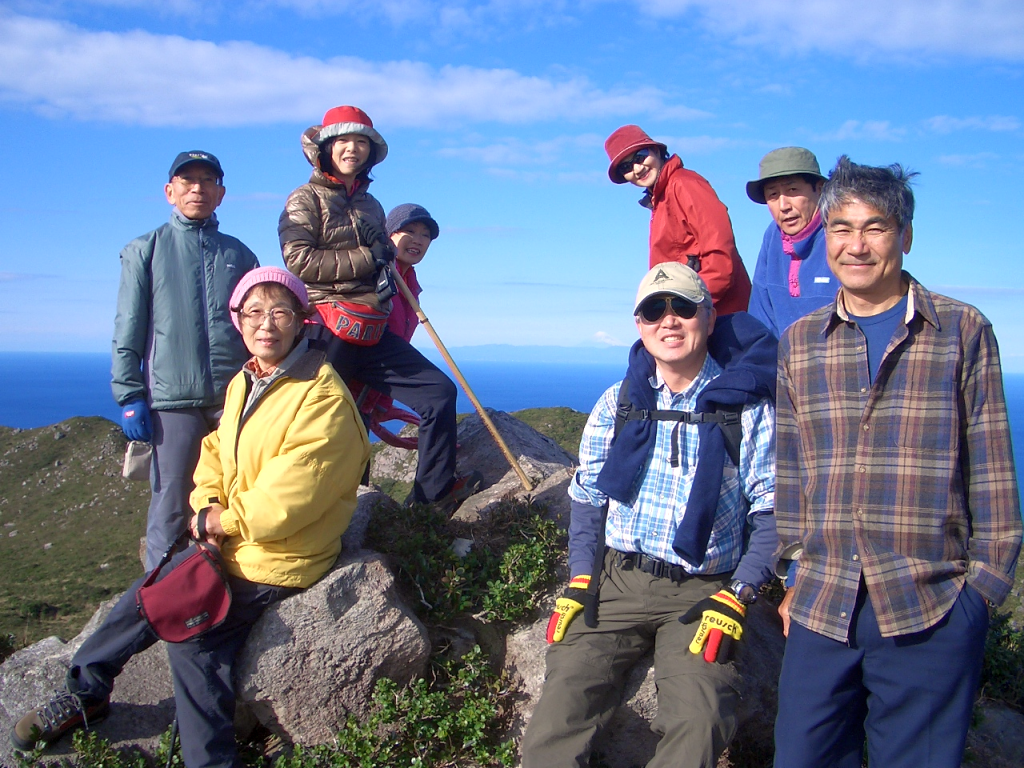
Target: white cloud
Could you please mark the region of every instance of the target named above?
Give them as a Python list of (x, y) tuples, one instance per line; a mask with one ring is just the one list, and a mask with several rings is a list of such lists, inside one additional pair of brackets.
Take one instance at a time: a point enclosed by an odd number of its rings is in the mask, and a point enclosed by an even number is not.
[(936, 133), (945, 134), (963, 130), (982, 130), (996, 132), (1009, 132), (1018, 130), (1022, 125), (1018, 118), (1010, 116), (997, 116), (956, 118), (946, 115), (939, 115), (923, 121), (926, 128)]
[(53, 277), (52, 275), (48, 275), (24, 273), (4, 272), (0, 272), (0, 283), (24, 281), (27, 280), (48, 279)]
[(990, 160), (994, 160), (998, 158), (997, 154), (990, 152), (981, 152), (973, 154), (955, 154), (943, 155), (938, 158), (938, 162), (944, 165), (958, 167), (967, 167), (980, 168), (985, 166)]
[(603, 139), (595, 134), (586, 134), (578, 136), (563, 136), (532, 142), (515, 137), (510, 137), (482, 146), (461, 146), (441, 149), (437, 153), (444, 157), (461, 158), (474, 161), (487, 166), (533, 166), (558, 162), (568, 154), (591, 153), (602, 146)]
[(414, 61), (373, 62), (351, 57), (320, 59), (298, 56), (249, 42), (211, 42), (138, 31), (122, 33), (86, 31), (69, 24), (0, 13), (0, 100), (23, 104), (45, 115), (161, 126), (224, 126), (262, 124), (308, 119), (323, 112), (325, 93), (344, 94), (344, 101), (361, 105), (376, 119), (391, 125), (424, 127), (463, 122), (521, 123), (663, 112), (667, 107), (658, 88), (608, 90), (597, 88), (586, 77), (566, 76), (558, 79), (526, 75), (513, 70), (454, 66), (436, 68)]
[(728, 138), (703, 135), (704, 136), (676, 137), (656, 136), (657, 140), (666, 144), (671, 152), (683, 155), (708, 154), (724, 148), (736, 145), (736, 141)]
[(594, 334), (592, 338), (599, 343), (614, 347), (624, 347), (629, 346), (629, 344), (604, 331), (599, 331)]
[(838, 141), (851, 140), (884, 141), (899, 141), (906, 133), (906, 129), (893, 127), (889, 121), (866, 120), (868, 121), (847, 120), (834, 132), (818, 136), (819, 140), (834, 140)]
[(822, 51), (830, 55), (866, 56), (876, 52), (919, 53), (1018, 60), (1024, 59), (1024, 4), (1017, 0), (825, 0), (787, 0), (782, 7), (777, 0), (635, 0), (642, 10), (656, 17), (677, 18), (696, 13), (704, 24), (719, 33), (724, 33), (756, 45), (783, 46)]

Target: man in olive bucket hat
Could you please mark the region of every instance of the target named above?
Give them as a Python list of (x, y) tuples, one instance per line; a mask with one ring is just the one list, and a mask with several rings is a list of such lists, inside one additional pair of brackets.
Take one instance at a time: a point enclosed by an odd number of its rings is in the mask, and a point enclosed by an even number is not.
[(767, 205), (774, 221), (766, 230), (755, 267), (749, 312), (764, 323), (777, 337), (798, 318), (831, 302), (835, 297), (838, 285), (826, 261), (825, 238), (818, 202), (825, 179), (814, 154), (801, 147), (783, 147), (770, 152), (760, 161), (759, 178), (746, 183), (747, 196), (756, 203)]

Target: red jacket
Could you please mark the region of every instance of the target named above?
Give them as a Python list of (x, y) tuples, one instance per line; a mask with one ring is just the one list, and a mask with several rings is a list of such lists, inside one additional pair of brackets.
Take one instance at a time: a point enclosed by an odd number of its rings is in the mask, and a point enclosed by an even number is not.
[[(409, 343), (419, 323), (419, 319), (402, 293), (392, 298), (392, 308), (388, 318), (388, 328), (394, 333)], [(396, 267), (407, 284), (414, 297), (418, 299), (422, 290), (416, 277), (415, 268), (411, 265), (404, 269), (401, 265), (395, 262)]]
[(747, 310), (751, 291), (750, 280), (736, 247), (732, 228), (726, 207), (719, 199), (708, 181), (698, 174), (684, 167), (678, 155), (673, 155), (663, 166), (653, 189), (640, 203), (652, 208), (650, 236), (650, 266), (671, 261), (687, 264), (690, 254), (699, 258), (699, 275), (709, 287), (718, 315)]

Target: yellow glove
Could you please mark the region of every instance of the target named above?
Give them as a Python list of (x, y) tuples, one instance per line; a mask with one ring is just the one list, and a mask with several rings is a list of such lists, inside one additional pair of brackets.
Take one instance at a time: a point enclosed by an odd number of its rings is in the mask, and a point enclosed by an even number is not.
[(547, 631), (547, 643), (554, 643), (562, 640), (569, 625), (578, 613), (584, 609), (586, 602), (595, 598), (586, 591), (590, 583), (590, 575), (580, 575), (573, 578), (562, 596), (556, 600), (555, 608), (548, 624)]
[(678, 620), (685, 624), (693, 623), (700, 616), (701, 621), (689, 646), (690, 652), (696, 655), (703, 651), (705, 661), (724, 663), (730, 659), (733, 642), (741, 640), (746, 608), (730, 590), (724, 589), (700, 601)]

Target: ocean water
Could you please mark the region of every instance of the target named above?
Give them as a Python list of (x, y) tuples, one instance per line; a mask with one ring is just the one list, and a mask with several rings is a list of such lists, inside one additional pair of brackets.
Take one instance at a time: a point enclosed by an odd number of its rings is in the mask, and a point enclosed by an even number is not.
[[(100, 416), (119, 422), (120, 411), (112, 399), (109, 385), (110, 359), (102, 354), (0, 353), (0, 426), (30, 428), (49, 425), (74, 416)], [(460, 363), (460, 369), (480, 402), (486, 407), (509, 412), (530, 408), (564, 406), (587, 413), (608, 386), (621, 379), (625, 370), (625, 351), (622, 364), (587, 364), (476, 362)], [(1019, 478), (1024, 478), (1024, 374), (1007, 374), (1003, 378)], [(471, 412), (474, 407), (461, 389), (457, 407), (459, 412)]]
[[(0, 426), (30, 428), (50, 425), (74, 416), (101, 416), (118, 423), (121, 411), (115, 404), (110, 391), (110, 357), (102, 354), (0, 353)], [(460, 362), (460, 369), (479, 401), (486, 407), (508, 412), (537, 407), (565, 406), (587, 413), (606, 388), (622, 377), (626, 365), (533, 363)], [(457, 405), (458, 412), (472, 412), (473, 406), (461, 388)]]

